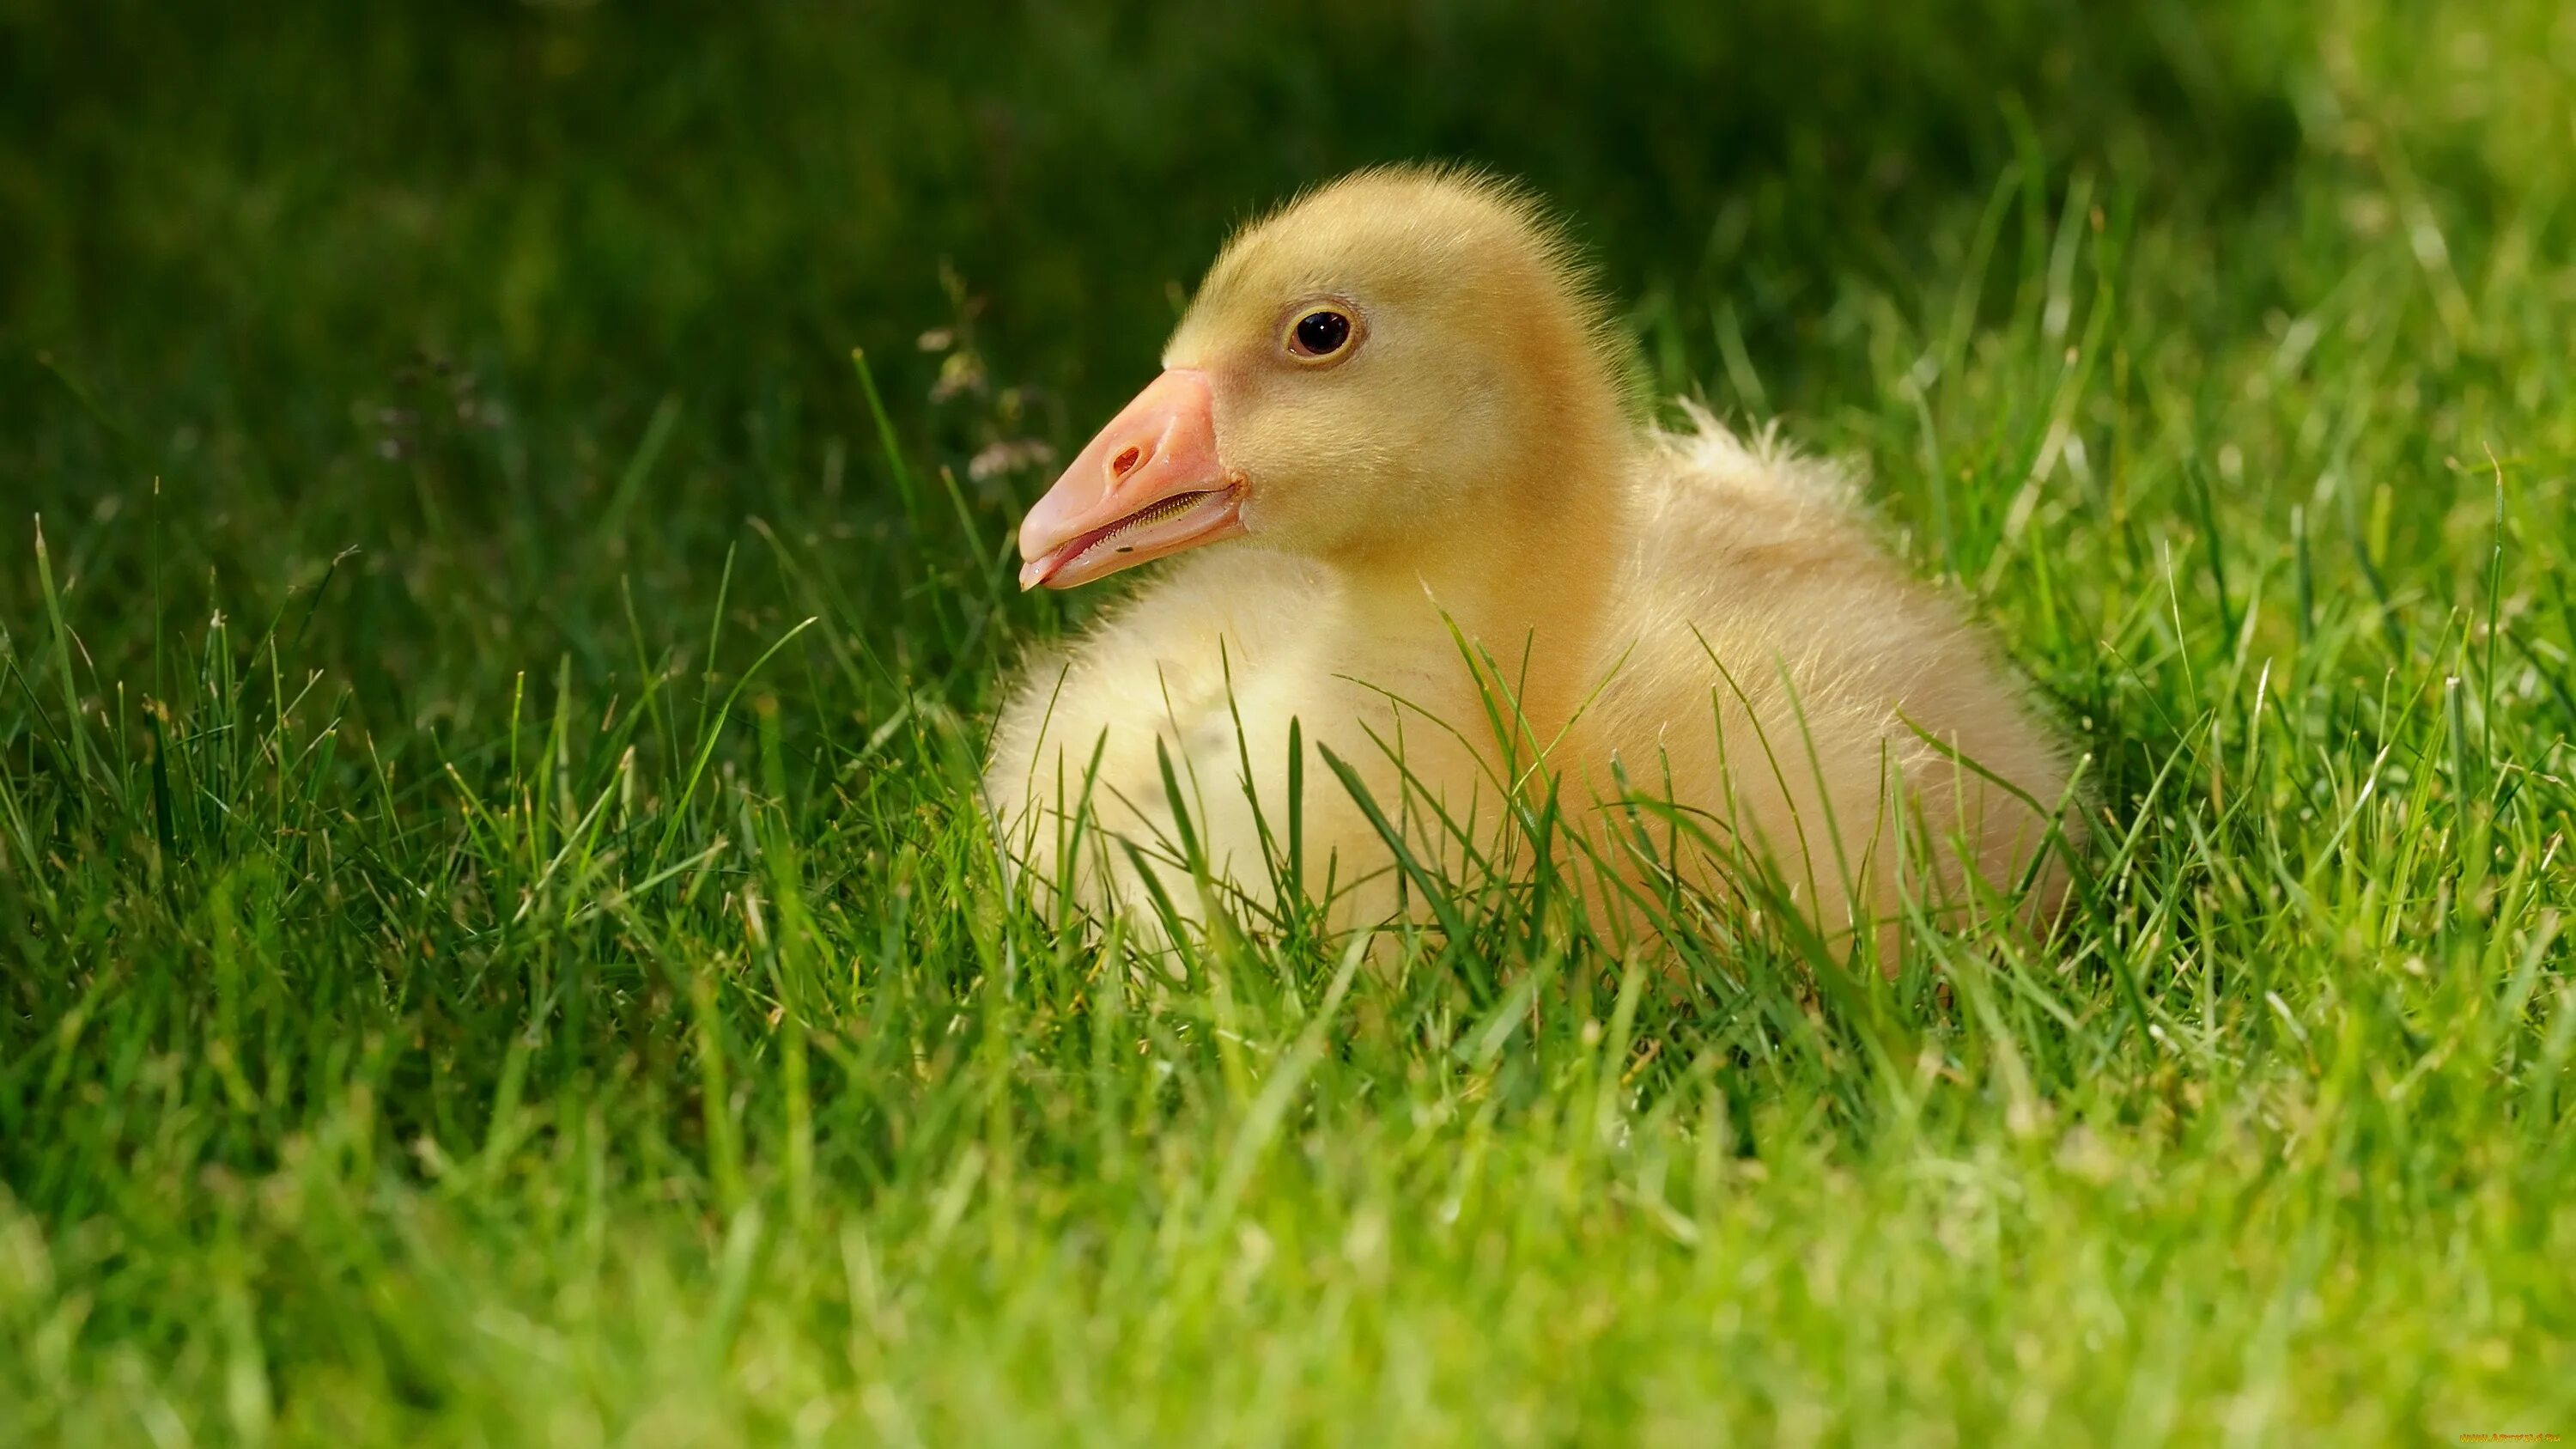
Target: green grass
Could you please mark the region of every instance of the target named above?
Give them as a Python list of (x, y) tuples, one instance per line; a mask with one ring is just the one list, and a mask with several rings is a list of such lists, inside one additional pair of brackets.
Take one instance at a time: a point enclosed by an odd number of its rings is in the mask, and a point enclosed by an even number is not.
[[(2547, 0), (1754, 5), (1585, 20), (1431, 1), (1210, 15), (966, 6), (887, 16), (777, 5), (707, 30), (657, 8), (374, 7), (345, 16), (0, 2), (0, 1437), (6, 1443), (234, 1442), (2373, 1443), (2576, 1430), (2576, 996), (2568, 977), (2576, 440), (2576, 18)], [(1660, 384), (1868, 465), (1893, 547), (1971, 597), (2091, 752), (2102, 821), (2081, 913), (2053, 947), (1939, 937), (1892, 983), (1768, 942), (1694, 960), (1681, 991), (1569, 946), (1561, 921), (1503, 900), (1371, 971), (1302, 934), (1218, 938), (1168, 970), (1138, 971), (1008, 902), (971, 793), (982, 726), (1020, 649), (1096, 605), (1012, 594), (1003, 549), (1039, 472), (973, 473), (995, 442), (1073, 443), (1144, 375), (1181, 286), (1246, 207), (1354, 163), (1458, 154), (1530, 176), (1572, 212), (1624, 295)]]

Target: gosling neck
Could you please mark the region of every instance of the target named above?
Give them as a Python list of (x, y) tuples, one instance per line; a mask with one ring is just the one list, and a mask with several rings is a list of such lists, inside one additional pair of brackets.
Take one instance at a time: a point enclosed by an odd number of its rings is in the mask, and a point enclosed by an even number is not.
[(1432, 639), (1445, 636), (1450, 622), (1495, 664), (1499, 683), (1515, 697), (1539, 748), (1555, 742), (1596, 680), (1613, 589), (1631, 547), (1633, 498), (1627, 446), (1597, 442), (1534, 461), (1521, 477), (1484, 480), (1471, 493), (1478, 501), (1473, 519), (1423, 530), (1396, 546), (1332, 560), (1364, 628), (1377, 637)]

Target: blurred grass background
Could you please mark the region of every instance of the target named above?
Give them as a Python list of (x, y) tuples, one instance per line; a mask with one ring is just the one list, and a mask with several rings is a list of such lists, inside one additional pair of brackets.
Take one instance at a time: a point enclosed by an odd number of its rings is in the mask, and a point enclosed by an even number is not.
[[(0, 1439), (65, 1440), (1425, 1442), (2268, 1443), (2576, 1429), (2576, 1153), (2563, 1099), (2576, 1011), (2565, 981), (2570, 459), (2576, 456), (2576, 14), (2542, 0), (2065, 0), (1593, 5), (487, 5), (0, 5), (0, 1078)], [(1969, 592), (2093, 754), (2107, 804), (2101, 904), (2052, 958), (1973, 941), (1899, 984), (1817, 991), (1794, 961), (1716, 970), (1675, 1003), (1508, 928), (1355, 982), (1309, 940), (1214, 952), (1178, 983), (1132, 983), (1003, 903), (968, 795), (981, 718), (1019, 648), (1097, 604), (1008, 596), (1000, 550), (1048, 470), (995, 445), (1073, 445), (1147, 374), (1180, 297), (1231, 225), (1298, 187), (1366, 162), (1434, 156), (1488, 164), (1552, 195), (1603, 263), (1663, 387), (1867, 465), (1894, 548)]]
[[(4, 101), (16, 144), (0, 173), (10, 378), (0, 414), (40, 509), (90, 498), (102, 467), (164, 474), (173, 497), (227, 522), (173, 542), (244, 581), (279, 587), (354, 543), (364, 577), (456, 559), (510, 620), (542, 602), (599, 616), (611, 597), (526, 539), (594, 515), (661, 397), (680, 399), (677, 451), (653, 491), (661, 526), (618, 541), (656, 586), (711, 597), (713, 560), (770, 487), (755, 441), (868, 434), (840, 355), (865, 346), (896, 396), (919, 400), (932, 380), (912, 338), (952, 318), (943, 265), (986, 305), (975, 322), (1002, 380), (1043, 390), (1038, 427), (1059, 438), (1125, 394), (1226, 229), (1300, 186), (1374, 160), (1458, 156), (1524, 176), (1560, 200), (1628, 295), (1659, 299), (1674, 315), (1673, 383), (1716, 375), (1712, 306), (1724, 302), (1771, 389), (1796, 396), (1836, 288), (1855, 276), (1903, 289), (1926, 261), (1928, 223), (1965, 227), (2008, 163), (2119, 165), (2190, 209), (2254, 204), (2280, 187), (2299, 142), (2289, 75), (2263, 73), (2288, 25), (2174, 6), (1978, 4), (1891, 15), (1870, 5), (1645, 6), (1607, 16), (1585, 6), (759, 6), (715, 24), (683, 7), (460, 5), (328, 14), (259, 5), (183, 16), (113, 7), (18, 7)], [(425, 496), (373, 456), (369, 410), (408, 405), (397, 376), (421, 349), (470, 369), (512, 420)], [(50, 426), (66, 401), (35, 356), (47, 351), (126, 434)], [(365, 582), (332, 662), (369, 658), (388, 638)], [(907, 441), (969, 442), (907, 408)]]

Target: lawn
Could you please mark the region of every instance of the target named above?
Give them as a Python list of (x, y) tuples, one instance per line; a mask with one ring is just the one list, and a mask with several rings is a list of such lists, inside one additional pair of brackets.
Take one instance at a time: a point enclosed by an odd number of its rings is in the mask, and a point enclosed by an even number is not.
[[(179, 7), (0, 0), (0, 1434), (3, 1443), (2331, 1444), (2576, 1433), (2576, 991), (2567, 939), (2576, 653), (2576, 10), (2549, 0), (1987, 0), (1500, 7), (1446, 0), (1304, 6), (461, 4)], [(1304, 927), (1226, 931), (1147, 960), (1014, 899), (973, 796), (984, 728), (1017, 659), (1114, 596), (1016, 594), (1008, 536), (1050, 472), (1148, 374), (1177, 302), (1233, 223), (1296, 187), (1366, 161), (1471, 158), (1553, 195), (1617, 289), (1658, 386), (1859, 466), (1891, 550), (1972, 602), (2086, 753), (2096, 826), (2075, 913), (2055, 939), (1924, 930), (1893, 980), (1767, 936), (1656, 973), (1592, 950), (1559, 908), (1492, 896), (1360, 959)]]

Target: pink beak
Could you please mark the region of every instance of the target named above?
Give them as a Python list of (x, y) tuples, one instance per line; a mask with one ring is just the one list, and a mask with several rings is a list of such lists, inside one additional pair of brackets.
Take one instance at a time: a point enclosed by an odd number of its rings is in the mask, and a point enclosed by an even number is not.
[(1068, 588), (1192, 547), (1241, 534), (1240, 509), (1244, 480), (1224, 467), (1218, 453), (1211, 387), (1205, 374), (1193, 368), (1164, 371), (1101, 430), (1027, 516), (1020, 530), (1021, 588)]

